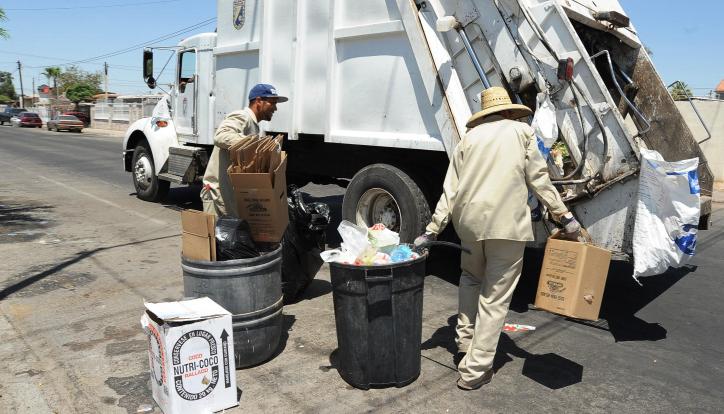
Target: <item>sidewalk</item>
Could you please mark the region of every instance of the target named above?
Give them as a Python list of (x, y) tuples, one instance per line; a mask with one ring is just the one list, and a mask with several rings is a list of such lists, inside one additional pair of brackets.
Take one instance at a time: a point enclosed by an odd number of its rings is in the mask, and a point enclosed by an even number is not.
[(83, 131), (85, 133), (93, 134), (111, 137), (124, 137), (125, 133), (125, 131), (112, 130), (107, 129), (91, 128), (84, 128)]

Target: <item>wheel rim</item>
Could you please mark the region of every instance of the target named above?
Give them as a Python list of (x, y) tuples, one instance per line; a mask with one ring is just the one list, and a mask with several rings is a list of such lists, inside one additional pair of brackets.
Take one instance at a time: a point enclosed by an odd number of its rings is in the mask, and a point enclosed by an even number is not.
[(386, 190), (379, 188), (374, 188), (366, 191), (361, 197), (357, 205), (356, 212), (356, 221), (358, 225), (366, 225), (370, 226), (377, 223), (381, 223), (391, 230), (396, 232), (400, 232), (402, 219), (398, 204), (392, 195)]
[(134, 173), (138, 187), (143, 190), (147, 190), (151, 185), (153, 176), (153, 169), (150, 160), (146, 154), (144, 154), (138, 158), (134, 166)]

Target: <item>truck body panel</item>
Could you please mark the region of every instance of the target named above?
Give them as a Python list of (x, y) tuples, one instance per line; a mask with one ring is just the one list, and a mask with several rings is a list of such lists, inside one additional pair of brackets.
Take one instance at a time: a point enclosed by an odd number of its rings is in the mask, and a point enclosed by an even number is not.
[[(425, 154), (450, 154), (466, 131), (465, 121), (479, 109), (483, 81), (473, 62), (477, 60), (488, 83), (506, 88), (514, 99), (534, 109), (538, 92), (547, 92), (555, 106), (560, 139), (570, 155), (574, 175), (551, 167), (551, 177), (563, 192), (563, 197), (598, 244), (623, 255), (630, 255), (639, 165), (639, 147), (657, 149), (670, 161), (699, 155), (703, 195), (711, 191), (712, 177), (698, 146), (673, 103), (620, 4), (615, 0), (552, 1), (548, 0), (273, 0), (217, 0), (218, 31), (194, 36), (179, 43), (176, 86), (170, 94), (176, 143), (165, 128), (158, 144), (150, 144), (161, 173), (169, 155), (166, 145), (212, 148), (214, 131), (228, 113), (247, 106), (247, 91), (258, 82), (270, 83), (291, 100), (280, 106), (272, 121), (261, 127), (268, 132), (286, 134), (290, 157), (290, 173), (303, 172), (305, 163), (314, 165), (315, 174), (348, 179), (365, 165), (388, 161), (415, 177), (433, 205), (443, 165), (430, 169), (403, 158), (406, 151), (421, 159), (430, 160)], [(543, 244), (552, 224), (544, 219), (536, 223), (536, 239)], [(149, 142), (157, 140), (158, 128), (138, 123), (131, 127), (143, 132)], [(455, 30), (437, 31), (436, 23), (447, 16), (453, 16), (458, 25)], [(572, 79), (561, 79), (560, 72), (572, 65)], [(354, 157), (354, 169), (337, 166), (349, 161)], [(472, 54), (466, 50), (462, 35), (469, 38)], [(636, 128), (627, 128), (626, 118), (631, 118)], [(702, 216), (710, 211), (702, 205)]]

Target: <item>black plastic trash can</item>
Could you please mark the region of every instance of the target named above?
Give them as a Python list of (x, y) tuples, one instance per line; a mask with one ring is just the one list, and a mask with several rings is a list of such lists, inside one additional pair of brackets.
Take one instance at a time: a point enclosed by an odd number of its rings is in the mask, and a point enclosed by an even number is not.
[(420, 375), (422, 312), (426, 254), (413, 261), (382, 266), (354, 266), (330, 262), (330, 268), (338, 346), (338, 372), (345, 381), (356, 388), (364, 389), (394, 386), (401, 387), (413, 382)]

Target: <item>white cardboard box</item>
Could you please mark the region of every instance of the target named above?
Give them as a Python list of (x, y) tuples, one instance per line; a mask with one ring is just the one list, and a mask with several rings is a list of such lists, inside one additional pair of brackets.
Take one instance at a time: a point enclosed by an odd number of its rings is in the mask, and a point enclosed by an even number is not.
[(222, 410), (237, 405), (237, 394), (233, 348), (233, 335), (231, 314), (211, 299), (206, 297), (187, 301), (160, 303), (145, 303), (146, 311), (141, 319), (141, 323), (149, 338), (149, 358), (153, 398), (165, 414), (188, 413), (208, 413)]

